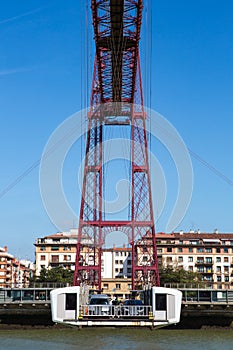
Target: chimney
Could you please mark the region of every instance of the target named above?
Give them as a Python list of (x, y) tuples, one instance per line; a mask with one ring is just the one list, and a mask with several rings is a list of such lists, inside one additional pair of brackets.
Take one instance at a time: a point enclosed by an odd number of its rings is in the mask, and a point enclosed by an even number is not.
[(218, 234), (219, 233), (217, 228), (216, 230), (215, 228), (214, 233), (214, 234)]
[(180, 230), (180, 235), (183, 235), (184, 231), (182, 230)]
[(8, 247), (6, 246), (4, 246), (4, 252), (8, 252)]

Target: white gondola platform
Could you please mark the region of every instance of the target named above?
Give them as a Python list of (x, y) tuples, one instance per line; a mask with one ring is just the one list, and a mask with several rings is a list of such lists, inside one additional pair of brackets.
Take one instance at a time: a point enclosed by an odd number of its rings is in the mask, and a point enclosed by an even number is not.
[(58, 323), (81, 327), (109, 326), (122, 327), (142, 327), (159, 328), (179, 323), (180, 319), (182, 294), (179, 290), (160, 287), (154, 287), (144, 292), (150, 298), (142, 305), (113, 305), (110, 303), (107, 305), (90, 305), (81, 286), (76, 287), (67, 287), (52, 290), (50, 294), (51, 300), (51, 304), (52, 318), (53, 322)]

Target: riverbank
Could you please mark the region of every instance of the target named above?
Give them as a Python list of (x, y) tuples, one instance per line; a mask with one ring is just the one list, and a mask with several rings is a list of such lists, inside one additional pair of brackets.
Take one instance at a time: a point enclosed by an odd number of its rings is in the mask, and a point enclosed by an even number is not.
[[(12, 303), (0, 308), (0, 328), (7, 327), (37, 327), (41, 328), (46, 327), (57, 328), (68, 327), (61, 325), (56, 325), (52, 322), (50, 304), (28, 304)], [(200, 307), (192, 305), (188, 308), (183, 304), (181, 314), (181, 319), (178, 324), (168, 327), (168, 329), (201, 329), (204, 327), (216, 327), (229, 329), (233, 329), (233, 312), (232, 305), (229, 307), (219, 306), (213, 307), (202, 305)]]

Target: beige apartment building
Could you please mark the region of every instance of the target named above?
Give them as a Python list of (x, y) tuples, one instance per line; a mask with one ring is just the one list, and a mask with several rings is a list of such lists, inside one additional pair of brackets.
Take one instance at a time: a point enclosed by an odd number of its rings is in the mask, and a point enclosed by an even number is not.
[[(40, 274), (42, 268), (50, 269), (57, 266), (62, 266), (67, 269), (71, 270), (75, 270), (76, 247), (77, 243), (77, 236), (78, 232), (77, 229), (72, 229), (67, 232), (61, 232), (43, 237), (37, 239), (35, 243), (36, 251), (36, 276)], [(102, 278), (102, 287), (104, 292), (113, 296), (118, 296), (118, 298), (125, 298), (130, 293), (131, 285), (131, 271), (132, 265), (130, 248), (123, 246), (121, 249), (116, 247), (103, 249), (101, 262)], [(85, 250), (85, 245), (91, 244), (90, 240), (84, 238), (83, 241), (84, 247), (82, 253), (85, 263), (92, 263), (92, 255), (90, 250)]]
[[(165, 267), (179, 268), (200, 273), (207, 287), (220, 288), (233, 288), (233, 233), (220, 233), (216, 230), (212, 233), (203, 233), (198, 230), (186, 233), (182, 231), (170, 234), (160, 233), (156, 234), (157, 250), (159, 265)], [(68, 269), (74, 270), (75, 266), (75, 262), (77, 238), (77, 230), (73, 229), (68, 232), (63, 232), (37, 239), (35, 244), (36, 248), (36, 274), (39, 275), (42, 267), (51, 268), (61, 265)], [(123, 247), (119, 248), (116, 247), (103, 249), (101, 265), (102, 265), (102, 286), (104, 291), (109, 294), (124, 297), (128, 294), (131, 288), (131, 274), (132, 270), (131, 251), (130, 247)], [(142, 240), (137, 242), (137, 247), (140, 260), (143, 264), (150, 264), (150, 255), (151, 239), (150, 235), (145, 235)]]
[(36, 249), (35, 253), (36, 257), (36, 276), (38, 276), (43, 268), (50, 269), (54, 267), (61, 266), (70, 270), (74, 270), (75, 265), (77, 238), (78, 233), (77, 229), (73, 229), (68, 232), (62, 232), (40, 238), (37, 239), (35, 245)]
[(193, 231), (186, 233), (182, 231), (170, 234), (160, 233), (156, 235), (157, 241), (157, 251), (160, 265), (164, 267), (182, 268), (188, 271), (192, 271), (201, 273), (203, 277), (202, 278), (207, 287), (220, 288), (233, 288), (233, 233), (220, 233), (216, 230), (212, 233), (203, 233), (199, 230), (195, 232)]
[(30, 278), (33, 277), (34, 271), (34, 265), (31, 261), (21, 260), (16, 259), (13, 255), (8, 252), (8, 248), (6, 246), (3, 248), (0, 247), (0, 288), (24, 288), (29, 286), (30, 282)]

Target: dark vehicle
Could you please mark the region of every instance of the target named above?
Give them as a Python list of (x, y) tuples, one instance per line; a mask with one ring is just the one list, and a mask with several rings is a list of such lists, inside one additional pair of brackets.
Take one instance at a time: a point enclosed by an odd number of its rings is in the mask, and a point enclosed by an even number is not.
[(131, 316), (143, 316), (144, 314), (144, 307), (142, 301), (137, 299), (127, 299), (122, 307), (123, 309), (123, 313), (126, 317), (127, 315)]

